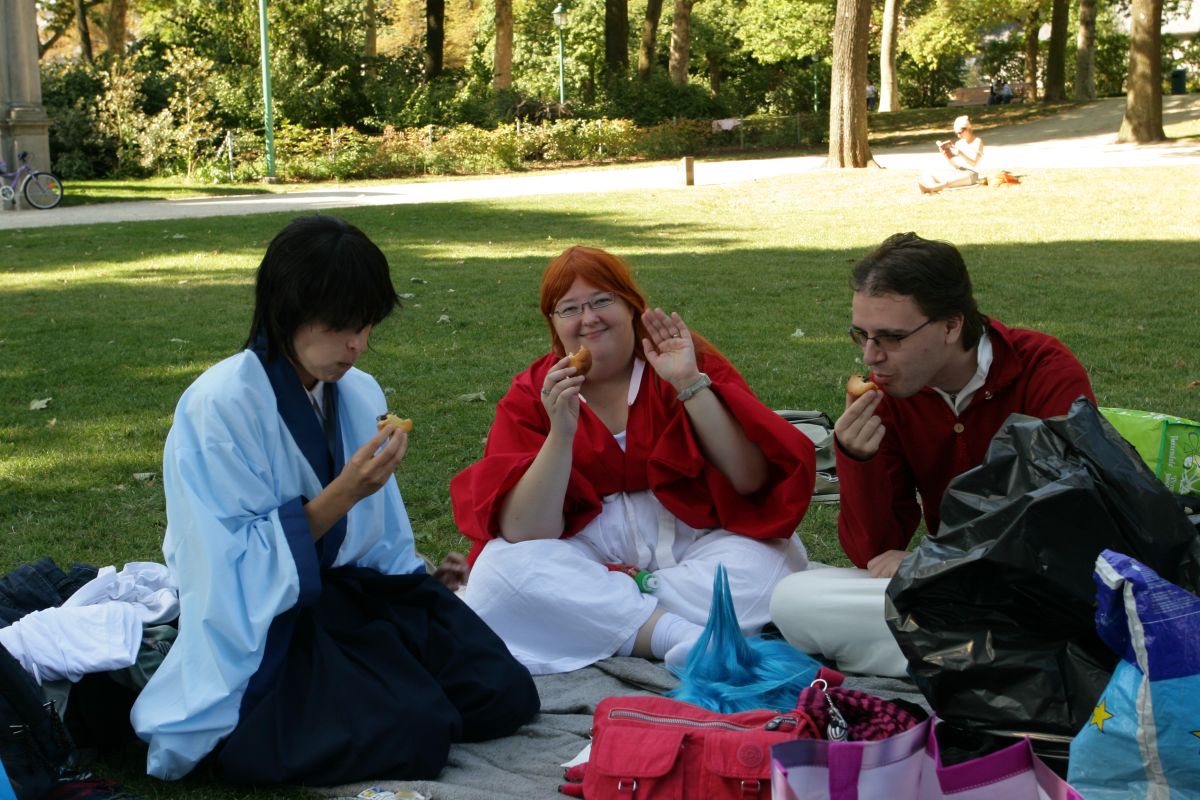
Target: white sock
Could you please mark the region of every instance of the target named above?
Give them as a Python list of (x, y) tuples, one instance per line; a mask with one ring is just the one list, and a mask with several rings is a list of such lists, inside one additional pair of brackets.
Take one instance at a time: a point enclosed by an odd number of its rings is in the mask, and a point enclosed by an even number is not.
[(688, 652), (703, 632), (703, 627), (695, 624), (675, 614), (666, 612), (658, 621), (651, 635), (650, 647), (652, 655), (656, 658), (665, 659), (668, 653), (674, 649), (682, 647), (684, 660)]

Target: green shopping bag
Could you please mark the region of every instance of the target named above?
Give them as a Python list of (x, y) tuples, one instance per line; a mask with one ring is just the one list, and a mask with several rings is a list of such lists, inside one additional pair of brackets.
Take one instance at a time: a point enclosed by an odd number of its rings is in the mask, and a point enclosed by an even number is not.
[(1200, 423), (1159, 413), (1117, 408), (1099, 408), (1101, 412), (1113, 427), (1131, 444), (1160, 480), (1173, 492), (1200, 497)]

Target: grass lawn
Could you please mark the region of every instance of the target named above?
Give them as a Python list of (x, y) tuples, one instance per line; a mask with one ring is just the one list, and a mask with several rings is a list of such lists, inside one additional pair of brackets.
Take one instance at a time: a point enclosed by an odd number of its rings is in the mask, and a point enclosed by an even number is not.
[(190, 181), (184, 176), (165, 178), (78, 180), (64, 180), (63, 207), (91, 204), (143, 200), (166, 200), (205, 196), (222, 196), (285, 192), (289, 188), (278, 184), (271, 185), (256, 183), (237, 184)]
[[(1100, 403), (1200, 418), (1200, 314), (1196, 314), (1196, 287), (1200, 285), (1200, 229), (1194, 203), (1200, 168), (1178, 168), (1055, 170), (1027, 175), (1022, 186), (949, 191), (932, 198), (919, 195), (912, 172), (878, 170), (823, 172), (732, 186), (351, 210), (341, 214), (377, 240), (391, 261), (397, 291), (412, 295), (378, 330), (359, 365), (379, 378), (397, 412), (415, 419), (416, 429), (398, 478), (424, 552), (434, 557), (464, 545), (453, 524), (447, 491), (449, 478), (479, 456), (495, 405), (514, 374), (547, 349), (548, 332), (536, 309), (538, 277), (549, 258), (576, 242), (609, 248), (630, 260), (653, 303), (675, 310), (726, 353), (769, 406), (839, 412), (844, 382), (860, 355), (845, 333), (849, 312), (848, 270), (854, 261), (890, 233), (909, 230), (959, 243), (971, 268), (982, 309), (1008, 324), (1042, 329), (1063, 339), (1088, 366)], [(267, 242), (292, 215), (229, 218), (0, 232), (0, 570), (48, 555), (65, 565), (78, 560), (99, 565), (159, 559), (165, 517), (159, 477), (162, 446), (179, 393), (207, 367), (238, 350), (248, 330), (253, 272)], [(139, 777), (139, 754), (131, 750), (102, 763), (101, 770), (149, 797), (221, 798), (305, 796), (224, 789), (202, 774), (170, 786)], [(815, 507), (801, 526), (802, 537), (816, 558), (839, 561), (833, 509)]]

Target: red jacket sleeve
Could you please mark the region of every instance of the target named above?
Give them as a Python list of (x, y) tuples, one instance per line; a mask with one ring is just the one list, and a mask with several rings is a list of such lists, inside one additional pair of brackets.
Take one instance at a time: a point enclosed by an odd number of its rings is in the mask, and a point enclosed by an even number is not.
[(647, 468), (650, 486), (664, 506), (684, 522), (696, 528), (719, 527), (754, 538), (785, 538), (794, 533), (810, 503), (815, 479), (815, 452), (811, 441), (758, 399), (735, 368), (719, 353), (711, 352), (702, 359), (701, 367), (712, 379), (712, 389), (749, 437), (762, 451), (770, 468), (765, 486), (750, 496), (740, 495), (721, 471), (704, 459), (697, 435), (682, 405), (674, 399), (674, 390), (660, 381), (652, 382), (669, 395), (671, 417), (656, 439)]
[[(510, 388), (497, 406), (496, 416), (489, 432), (483, 458), (456, 475), (450, 482), (450, 493), (455, 521), (461, 532), (474, 542), (470, 556), (472, 563), (484, 544), (500, 535), (499, 516), (503, 500), (525, 473), (540, 450), (549, 433), (550, 421), (541, 403), (539, 386), (555, 357), (545, 357), (514, 378)], [(602, 503), (601, 495), (573, 466), (564, 507), (568, 532), (575, 533), (599, 513)], [(576, 459), (581, 444), (577, 436)]]
[(840, 499), (839, 503), (838, 530), (840, 544), (854, 565), (865, 569), (871, 558), (888, 550), (906, 550), (920, 521), (921, 509), (916, 499), (916, 486), (891, 425), (885, 420), (886, 433), (879, 452), (868, 460), (859, 460), (851, 457), (836, 444), (836, 460)]

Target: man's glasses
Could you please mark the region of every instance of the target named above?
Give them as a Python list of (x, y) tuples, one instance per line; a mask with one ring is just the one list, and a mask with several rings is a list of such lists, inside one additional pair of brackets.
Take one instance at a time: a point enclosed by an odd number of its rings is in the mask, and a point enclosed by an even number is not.
[(585, 307), (591, 308), (594, 311), (598, 311), (611, 305), (617, 301), (614, 294), (610, 292), (594, 295), (589, 301), (577, 303), (571, 303), (557, 308), (553, 313), (561, 318), (568, 318), (577, 316), (583, 313)]
[(849, 335), (856, 345), (864, 349), (869, 341), (873, 341), (878, 348), (886, 352), (891, 352), (899, 349), (903, 341), (936, 320), (930, 318), (924, 323), (905, 334), (879, 334), (875, 336), (869, 336), (866, 331), (855, 326), (849, 326)]

